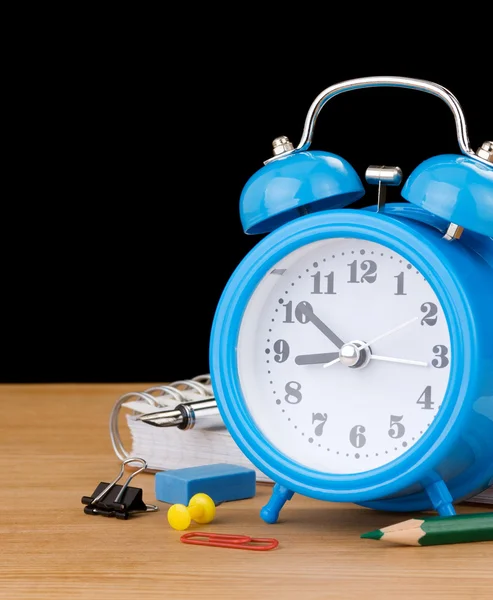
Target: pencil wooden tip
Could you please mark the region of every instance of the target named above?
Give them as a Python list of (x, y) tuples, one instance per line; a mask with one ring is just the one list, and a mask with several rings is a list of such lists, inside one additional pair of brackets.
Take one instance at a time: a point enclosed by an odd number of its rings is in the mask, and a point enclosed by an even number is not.
[(383, 532), (380, 530), (376, 530), (372, 531), (361, 534), (361, 538), (380, 540), (383, 536)]

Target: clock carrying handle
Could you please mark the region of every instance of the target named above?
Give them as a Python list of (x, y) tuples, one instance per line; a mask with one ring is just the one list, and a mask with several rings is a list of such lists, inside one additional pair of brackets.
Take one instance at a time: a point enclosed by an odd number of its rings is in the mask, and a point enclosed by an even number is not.
[(411, 78), (388, 76), (378, 76), (348, 80), (335, 84), (321, 92), (313, 102), (307, 115), (301, 140), (293, 152), (306, 151), (311, 146), (315, 124), (321, 110), (329, 100), (339, 94), (353, 90), (376, 87), (395, 87), (409, 89), (413, 89), (431, 94), (440, 98), (448, 105), (454, 115), (456, 126), (458, 143), (462, 153), (478, 161), (491, 165), (487, 161), (476, 155), (470, 145), (465, 118), (459, 102), (451, 92), (442, 86), (429, 81)]

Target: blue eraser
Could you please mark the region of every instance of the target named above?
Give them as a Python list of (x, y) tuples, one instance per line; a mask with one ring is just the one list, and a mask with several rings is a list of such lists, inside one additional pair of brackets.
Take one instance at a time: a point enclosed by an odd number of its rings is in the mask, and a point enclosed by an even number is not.
[(222, 502), (250, 498), (256, 495), (256, 471), (237, 465), (219, 463), (158, 472), (155, 476), (155, 496), (158, 501), (174, 504), (181, 504), (188, 505), (191, 497), (197, 493), (204, 493), (210, 496), (216, 505)]

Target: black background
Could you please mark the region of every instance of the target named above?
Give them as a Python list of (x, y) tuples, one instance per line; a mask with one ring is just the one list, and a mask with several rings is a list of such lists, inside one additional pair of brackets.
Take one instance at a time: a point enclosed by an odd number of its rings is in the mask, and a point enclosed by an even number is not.
[[(167, 20), (160, 33), (140, 25), (132, 30), (130, 18), (123, 30), (107, 25), (78, 35), (76, 44), (71, 43), (71, 31), (64, 33), (64, 44), (47, 44), (42, 59), (31, 64), (33, 107), (18, 159), (23, 164), (12, 195), (3, 206), (2, 382), (164, 382), (208, 372), (209, 331), (220, 294), (236, 266), (262, 236), (247, 236), (242, 231), (239, 214), (239, 196), (247, 180), (271, 154), (271, 141), (285, 134), (297, 145), (310, 104), (323, 89), (342, 80), (373, 75), (398, 75), (431, 80), (448, 88), (458, 99), (464, 111), (473, 148), (492, 138), (491, 85), (483, 80), (484, 66), (478, 58), (465, 60), (455, 31), (447, 43), (423, 50), (418, 32), (409, 38), (399, 32), (392, 43), (382, 31), (383, 48), (374, 47), (375, 31), (336, 40), (328, 34), (300, 45), (298, 30), (276, 31), (261, 37), (254, 30), (195, 29), (193, 34), (184, 26), (170, 38), (174, 24)], [(459, 152), (453, 115), (444, 103), (428, 94), (390, 88), (355, 91), (335, 97), (325, 106), (317, 122), (312, 148), (336, 152), (351, 163), (362, 179), (369, 164), (399, 165), (406, 178), (421, 161), (436, 154)], [(367, 187), (367, 196), (354, 206), (374, 204), (376, 190)], [(391, 189), (388, 201), (399, 201), (399, 190)]]

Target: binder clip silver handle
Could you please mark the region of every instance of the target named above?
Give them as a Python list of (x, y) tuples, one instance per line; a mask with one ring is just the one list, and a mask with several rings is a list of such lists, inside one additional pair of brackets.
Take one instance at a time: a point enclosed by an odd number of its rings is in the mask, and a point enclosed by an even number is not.
[[(147, 464), (144, 459), (136, 457), (130, 457), (122, 462), (119, 474), (111, 483), (101, 482), (97, 487), (91, 496), (83, 496), (81, 502), (86, 505), (83, 513), (95, 515), (101, 515), (109, 517), (114, 517), (126, 520), (132, 514), (143, 512), (153, 512), (158, 510), (158, 506), (151, 504), (144, 504), (142, 497), (142, 489), (128, 486), (132, 479), (147, 468)], [(122, 485), (117, 485), (118, 481), (122, 478), (127, 464), (136, 462), (143, 465), (130, 475)]]

